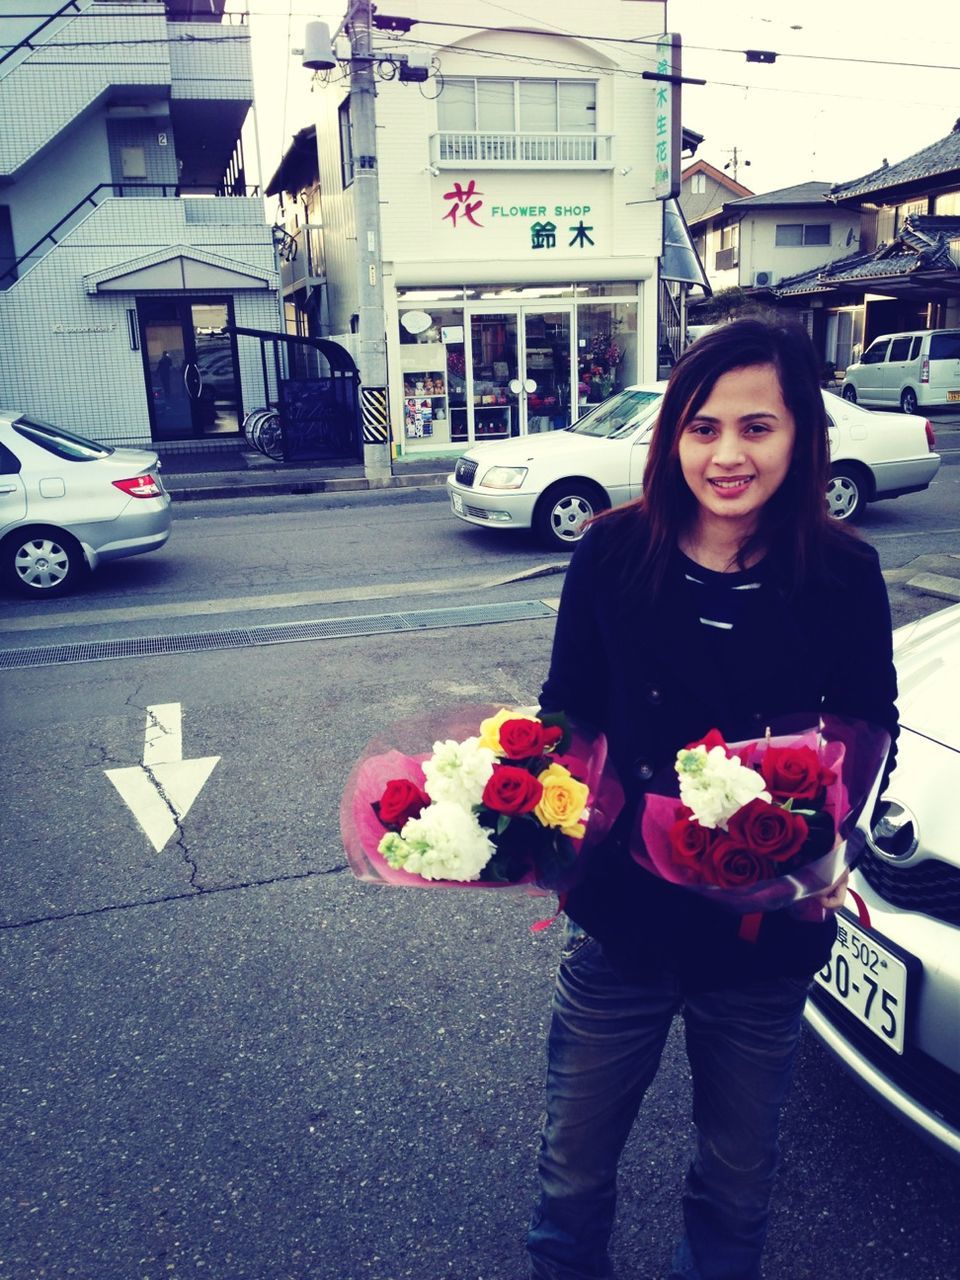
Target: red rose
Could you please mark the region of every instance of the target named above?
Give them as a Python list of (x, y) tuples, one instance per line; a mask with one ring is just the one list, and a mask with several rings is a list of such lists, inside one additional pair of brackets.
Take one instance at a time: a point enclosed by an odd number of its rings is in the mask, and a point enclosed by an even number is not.
[(760, 763), (760, 772), (772, 796), (777, 799), (814, 799), (823, 788), (834, 781), (836, 776), (833, 771), (822, 766), (817, 751), (807, 746), (780, 748), (770, 746), (763, 754)]
[(686, 749), (691, 750), (699, 746), (703, 746), (709, 752), (713, 747), (718, 746), (722, 748), (729, 755), (729, 750), (725, 741), (722, 735), (716, 728), (712, 728), (706, 736), (688, 745)]
[(509, 815), (517, 815), (531, 812), (540, 801), (543, 791), (543, 787), (539, 780), (523, 769), (507, 765), (496, 766), (484, 789), (482, 803), (487, 807), (497, 812)]
[(559, 742), (564, 734), (559, 726), (545, 727), (539, 720), (511, 719), (500, 725), (499, 736), (502, 754), (511, 759), (526, 759), (540, 755), (548, 748)]
[(674, 863), (693, 878), (700, 879), (704, 878), (703, 864), (711, 845), (716, 838), (715, 832), (701, 826), (698, 821), (690, 821), (689, 810), (673, 824), (668, 834), (671, 851)]
[(383, 826), (399, 831), (409, 819), (419, 816), (422, 810), (430, 804), (430, 799), (417, 785), (406, 779), (395, 779), (387, 782), (386, 787), (379, 801), (374, 807)]
[(761, 880), (769, 878), (771, 873), (771, 865), (765, 858), (750, 850), (742, 847), (732, 840), (720, 837), (712, 846), (709, 855), (709, 880), (721, 888), (741, 888), (750, 886)]
[(729, 818), (727, 829), (732, 842), (763, 858), (768, 858), (778, 862), (786, 861), (801, 849), (808, 836), (808, 826), (803, 817), (779, 806), (759, 799), (753, 799)]

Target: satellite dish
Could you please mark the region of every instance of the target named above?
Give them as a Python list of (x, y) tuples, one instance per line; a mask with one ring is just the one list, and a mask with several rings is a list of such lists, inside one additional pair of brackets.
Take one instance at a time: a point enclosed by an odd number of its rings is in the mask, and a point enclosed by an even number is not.
[(432, 317), (426, 312), (415, 310), (404, 313), (400, 318), (400, 323), (406, 331), (412, 334), (419, 334), (431, 327), (433, 323)]

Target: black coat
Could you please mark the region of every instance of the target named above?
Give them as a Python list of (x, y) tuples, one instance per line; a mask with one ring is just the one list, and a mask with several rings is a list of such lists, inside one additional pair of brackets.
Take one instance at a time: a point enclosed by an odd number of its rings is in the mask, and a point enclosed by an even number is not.
[(825, 963), (835, 935), (835, 921), (808, 925), (783, 910), (766, 915), (756, 943), (738, 938), (739, 917), (692, 892), (661, 881), (637, 866), (626, 852), (624, 835), (651, 780), (671, 765), (678, 750), (716, 726), (729, 742), (763, 736), (766, 726), (792, 714), (828, 711), (877, 723), (896, 735), (896, 679), (892, 661), (889, 605), (876, 554), (868, 544), (832, 537), (827, 567), (798, 592), (789, 592), (771, 557), (757, 568), (762, 588), (736, 594), (741, 612), (731, 633), (703, 627), (677, 551), (655, 604), (640, 586), (630, 586), (618, 548), (629, 512), (604, 519), (590, 530), (571, 559), (561, 599), (550, 670), (540, 698), (544, 710), (560, 710), (606, 734), (611, 758), (627, 793), (626, 809), (611, 838), (589, 855), (586, 878), (567, 898), (566, 912), (602, 942), (610, 960), (628, 975), (659, 965), (678, 973), (689, 987), (721, 986), (782, 974), (809, 976)]

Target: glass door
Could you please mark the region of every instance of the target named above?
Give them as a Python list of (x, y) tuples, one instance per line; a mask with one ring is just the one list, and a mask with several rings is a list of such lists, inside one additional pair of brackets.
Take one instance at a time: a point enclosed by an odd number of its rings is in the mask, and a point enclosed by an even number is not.
[(232, 323), (231, 301), (167, 297), (138, 299), (137, 306), (153, 440), (160, 441), (239, 433), (241, 420), (240, 382), (237, 368), (235, 340), (226, 327)]
[(528, 434), (561, 429), (571, 424), (571, 308), (536, 310), (524, 308), (524, 361), (525, 373), (520, 392), (521, 407), (525, 416), (525, 429)]
[(474, 314), (470, 319), (471, 353), (472, 360), (471, 397), (475, 440), (500, 439), (519, 435), (521, 430), (521, 406), (517, 395), (510, 385), (517, 382), (519, 363), (519, 317), (517, 311)]

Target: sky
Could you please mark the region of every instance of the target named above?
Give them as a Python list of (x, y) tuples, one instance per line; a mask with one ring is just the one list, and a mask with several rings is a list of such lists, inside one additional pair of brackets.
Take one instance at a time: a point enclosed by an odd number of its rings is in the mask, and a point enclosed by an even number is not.
[[(735, 159), (738, 180), (758, 194), (813, 179), (834, 183), (848, 181), (881, 166), (885, 158), (891, 165), (947, 135), (960, 115), (960, 18), (957, 0), (917, 0), (915, 22), (906, 7), (869, 0), (670, 0), (636, 4), (630, 37), (660, 31), (665, 10), (668, 27), (683, 37), (683, 74), (708, 80), (705, 86), (684, 86), (682, 113), (684, 125), (705, 136), (696, 156), (732, 174)], [(316, 17), (337, 28), (346, 5), (325, 0), (249, 0), (262, 166), (269, 178), (296, 129), (313, 122), (309, 75), (289, 48), (302, 46), (305, 23)], [(505, 25), (526, 25), (537, 15), (531, 0), (502, 0)], [(471, 0), (448, 0), (450, 20), (469, 20)], [(774, 63), (747, 63), (744, 49), (776, 52)], [(380, 0), (381, 11), (403, 15), (403, 0)], [(583, 34), (588, 34), (590, 5), (584, 4)]]

